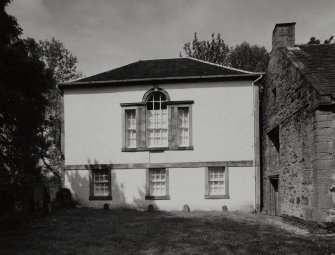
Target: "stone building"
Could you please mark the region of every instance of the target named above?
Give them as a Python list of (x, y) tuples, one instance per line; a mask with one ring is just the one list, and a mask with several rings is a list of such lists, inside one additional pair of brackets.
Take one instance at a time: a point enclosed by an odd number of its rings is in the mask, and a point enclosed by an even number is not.
[(302, 218), (307, 220), (332, 221), (335, 217), (335, 97), (335, 45), (295, 45), (295, 23), (276, 24), (273, 31), (271, 56), (265, 81), (262, 103), (262, 162), (263, 176), (262, 181), (263, 211), (278, 215), (285, 214)]

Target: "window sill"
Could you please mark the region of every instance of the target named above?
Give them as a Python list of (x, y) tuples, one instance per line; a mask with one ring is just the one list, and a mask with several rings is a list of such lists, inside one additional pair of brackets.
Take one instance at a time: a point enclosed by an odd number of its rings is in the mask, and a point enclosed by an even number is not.
[(169, 195), (163, 196), (147, 196), (149, 195), (145, 196), (145, 200), (170, 200), (170, 196)]
[(122, 148), (121, 151), (124, 152), (132, 152), (149, 151), (170, 151), (187, 150), (194, 150), (194, 147), (192, 146), (185, 146), (181, 147), (172, 147), (174, 148), (166, 147), (156, 147), (148, 148), (150, 147), (142, 148)]
[(208, 199), (230, 199), (230, 196), (228, 195), (205, 195), (205, 197), (203, 198)]
[(112, 200), (112, 196), (91, 196), (90, 195), (89, 200)]

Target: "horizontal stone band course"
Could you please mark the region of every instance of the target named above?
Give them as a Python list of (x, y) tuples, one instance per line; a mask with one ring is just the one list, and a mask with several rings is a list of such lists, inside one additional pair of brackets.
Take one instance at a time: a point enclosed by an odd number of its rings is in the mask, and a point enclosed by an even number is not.
[(232, 167), (253, 167), (253, 160), (243, 160), (241, 161), (220, 161), (198, 162), (182, 162), (160, 163), (134, 163), (112, 164), (98, 164), (76, 165), (66, 165), (64, 170), (80, 170), (101, 169), (136, 169), (159, 168), (185, 168), (208, 167), (210, 166), (215, 167), (223, 166)]

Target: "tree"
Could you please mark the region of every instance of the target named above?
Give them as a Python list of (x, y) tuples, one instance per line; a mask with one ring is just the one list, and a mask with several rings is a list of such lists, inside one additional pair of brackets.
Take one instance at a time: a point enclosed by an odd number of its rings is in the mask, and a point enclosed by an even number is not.
[(222, 65), (224, 65), (248, 71), (261, 72), (266, 71), (267, 66), (269, 61), (269, 54), (265, 48), (255, 45), (251, 45), (247, 42), (243, 42), (239, 45), (230, 48), (224, 41), (219, 34), (215, 35), (214, 32), (211, 37), (211, 41), (199, 41), (197, 37), (197, 33), (195, 33), (192, 43), (188, 42), (183, 45), (184, 52), (187, 56), (206, 61)]
[(266, 47), (260, 47), (256, 45), (251, 45), (247, 42), (243, 41), (240, 45), (237, 45), (233, 48), (232, 48), (228, 57), (229, 62), (232, 67), (244, 70), (256, 72), (262, 72), (266, 71), (269, 61), (269, 54), (265, 48)]
[[(310, 39), (308, 43), (306, 44), (319, 44), (321, 43), (319, 39), (316, 39), (316, 37), (310, 37)], [(330, 36), (330, 38), (325, 40), (324, 43), (325, 44), (335, 44), (335, 42), (332, 43), (332, 42), (334, 38), (334, 36)]]
[(45, 63), (48, 68), (52, 70), (54, 79), (58, 83), (66, 82), (72, 80), (80, 78), (83, 74), (77, 70), (77, 66), (78, 61), (76, 57), (72, 55), (70, 51), (66, 49), (63, 43), (53, 37), (51, 40), (39, 40), (40, 52), (40, 59)]
[(6, 13), (5, 9), (11, 1), (12, 0), (4, 0), (0, 1), (0, 32), (1, 30), (0, 37), (0, 46), (5, 46), (13, 43), (19, 40), (19, 35), (21, 35), (22, 31), (17, 22), (16, 18)]
[(185, 53), (187, 56), (206, 61), (222, 65), (227, 65), (229, 64), (227, 56), (229, 52), (229, 48), (221, 37), (219, 33), (215, 36), (213, 32), (211, 36), (211, 41), (207, 40), (199, 41), (197, 37), (197, 33), (194, 33), (194, 38), (192, 42), (192, 47), (190, 42), (185, 43), (183, 48)]
[(40, 163), (41, 157), (48, 148), (48, 144), (44, 135), (44, 131), (48, 125), (46, 117), (46, 113), (49, 103), (47, 95), (55, 84), (50, 69), (46, 68), (44, 63), (40, 61), (32, 49), (36, 48), (33, 41), (20, 39), (19, 37), (22, 31), (15, 18), (7, 14), (5, 8), (12, 0), (2, 0), (0, 7), (0, 22), (1, 26), (0, 47), (0, 185), (1, 191), (5, 191), (12, 196), (14, 201), (22, 201), (28, 203), (30, 198), (35, 184), (40, 180), (42, 169)]
[[(31, 48), (37, 58), (42, 61), (51, 72), (56, 84), (80, 78), (83, 74), (77, 70), (77, 66), (78, 60), (70, 51), (66, 49), (63, 43), (53, 37), (51, 40), (40, 40), (38, 44), (31, 43)], [(50, 103), (46, 113), (49, 121), (49, 128), (45, 131), (45, 135), (49, 144), (49, 148), (48, 150), (42, 159), (46, 167), (55, 174), (56, 177), (60, 180), (63, 163), (62, 161), (63, 157), (61, 150), (61, 130), (63, 127), (63, 105), (62, 98), (56, 86), (53, 86), (47, 96)], [(28, 39), (33, 42), (33, 39)]]

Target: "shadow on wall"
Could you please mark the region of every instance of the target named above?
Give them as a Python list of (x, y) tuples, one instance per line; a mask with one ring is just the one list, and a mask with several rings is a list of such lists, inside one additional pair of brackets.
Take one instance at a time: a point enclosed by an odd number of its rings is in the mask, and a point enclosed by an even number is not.
[(154, 200), (146, 200), (146, 196), (145, 192), (146, 188), (145, 186), (141, 188), (137, 188), (137, 192), (134, 192), (126, 194), (125, 188), (123, 182), (119, 180), (114, 171), (111, 171), (111, 180), (112, 200), (102, 200), (90, 200), (90, 172), (88, 172), (100, 169), (107, 169), (101, 166), (97, 160), (92, 161), (89, 159), (87, 165), (85, 165), (85, 169), (89, 170), (89, 171), (84, 171), (80, 170), (70, 171), (66, 172), (67, 180), (67, 188), (69, 188), (76, 204), (83, 206), (92, 207), (102, 208), (104, 204), (108, 204), (112, 208), (134, 209), (145, 210), (159, 210), (158, 206)]

